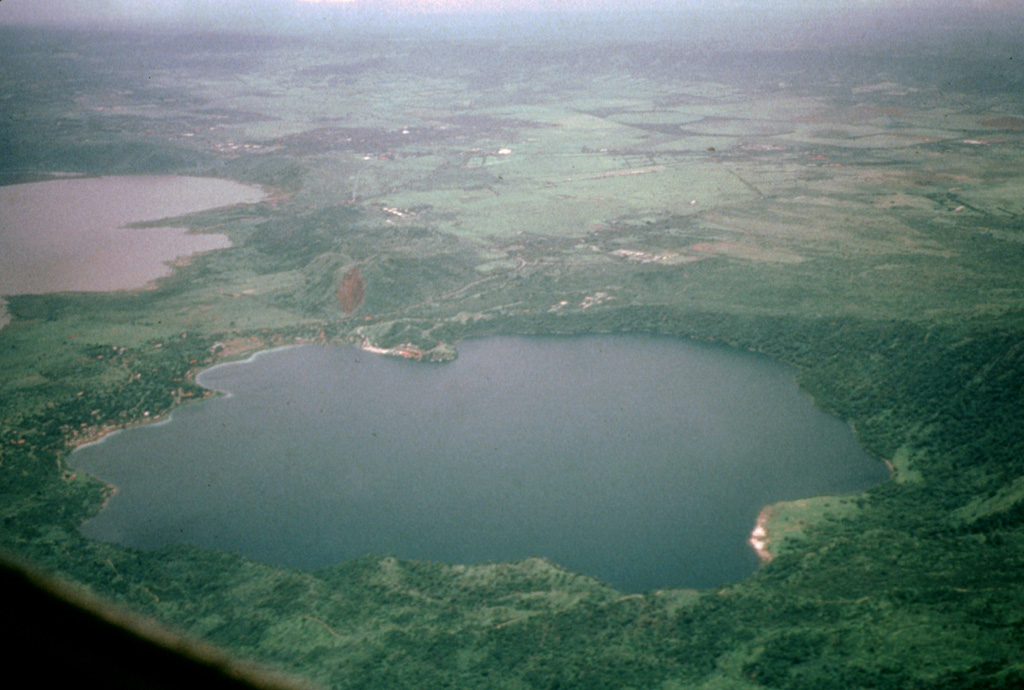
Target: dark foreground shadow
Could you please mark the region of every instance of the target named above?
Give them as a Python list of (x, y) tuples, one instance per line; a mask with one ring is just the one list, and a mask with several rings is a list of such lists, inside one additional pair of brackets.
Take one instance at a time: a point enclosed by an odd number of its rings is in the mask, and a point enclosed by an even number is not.
[(7, 679), (21, 678), (27, 687), (101, 687), (111, 690), (142, 688), (151, 689), (212, 688), (272, 690), (298, 690), (307, 686), (243, 664), (210, 647), (170, 632), (149, 621), (97, 601), (6, 557), (0, 557), (0, 585), (5, 613), (2, 640)]

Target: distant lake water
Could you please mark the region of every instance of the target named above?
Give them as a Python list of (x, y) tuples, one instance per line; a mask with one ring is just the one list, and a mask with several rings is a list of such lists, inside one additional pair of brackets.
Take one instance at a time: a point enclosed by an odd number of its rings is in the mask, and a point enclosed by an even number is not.
[(573, 337), (490, 337), (461, 343), (459, 359), (447, 364), (423, 364), (375, 355), (347, 346), (304, 346), (265, 352), (248, 361), (217, 366), (201, 374), (200, 383), (231, 395), (176, 409), (168, 422), (122, 431), (73, 453), (73, 464), (119, 487), (105, 510), (82, 527), (88, 537), (149, 549), (180, 542), (240, 553), (261, 561), (313, 568), (372, 553), (415, 559), (473, 563), (539, 556), (631, 592), (673, 586), (709, 587), (741, 579), (757, 568), (757, 558), (747, 541), (761, 507), (776, 501), (859, 490), (886, 479), (887, 468), (861, 451), (847, 425), (821, 411), (796, 387), (793, 369), (746, 352), (663, 337), (620, 335)]
[(219, 207), (261, 201), (266, 195), (259, 187), (213, 178), (141, 175), (65, 179), (0, 187), (0, 295), (70, 291), (104, 291), (139, 288), (171, 271), (165, 263), (185, 255), (231, 246), (226, 236), (214, 234), (189, 234), (186, 228), (171, 227), (128, 229), (124, 225), (179, 216)]

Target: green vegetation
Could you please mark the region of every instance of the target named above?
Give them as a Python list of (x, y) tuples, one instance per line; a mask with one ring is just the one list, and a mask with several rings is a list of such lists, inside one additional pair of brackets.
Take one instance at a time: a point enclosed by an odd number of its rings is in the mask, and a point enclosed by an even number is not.
[[(959, 77), (992, 69), (996, 58), (962, 55), (962, 71), (951, 77), (942, 54), (900, 61), (867, 52), (832, 60), (816, 53), (709, 54), (657, 43), (514, 46), (476, 38), (435, 43), (344, 37), (318, 42), (240, 38), (65, 34), (0, 28), (0, 90), (5, 96), (0, 179), (13, 184), (61, 172), (201, 174), (267, 185), (278, 191), (264, 204), (205, 212), (183, 220), (194, 230), (226, 233), (236, 246), (195, 258), (153, 289), (127, 293), (8, 296), (11, 323), (0, 330), (0, 547), (117, 602), (239, 654), (331, 687), (659, 688), (1017, 687), (1024, 683), (1024, 530), (1024, 439), (1018, 429), (1024, 402), (1024, 239), (1019, 162), (1024, 139), (1018, 89)], [(581, 333), (650, 332), (725, 342), (790, 362), (819, 405), (853, 423), (866, 449), (895, 467), (895, 480), (857, 496), (787, 503), (767, 525), (775, 557), (753, 577), (711, 592), (661, 591), (631, 597), (540, 560), (467, 566), (368, 557), (312, 573), (273, 567), (185, 546), (142, 552), (82, 539), (77, 526), (101, 508), (107, 489), (66, 464), (72, 444), (109, 428), (148, 421), (205, 392), (193, 383), (197, 369), (258, 349), (301, 340), (348, 341), (446, 352), (463, 337), (500, 333)], [(338, 283), (356, 266), (365, 282), (365, 301), (349, 316), (338, 306)]]

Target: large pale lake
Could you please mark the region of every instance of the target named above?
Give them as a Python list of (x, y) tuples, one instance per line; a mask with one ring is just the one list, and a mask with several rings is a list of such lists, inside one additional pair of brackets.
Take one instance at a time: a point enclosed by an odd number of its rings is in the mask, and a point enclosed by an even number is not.
[(214, 234), (191, 234), (181, 227), (130, 229), (125, 225), (179, 216), (224, 206), (261, 201), (266, 194), (258, 187), (220, 179), (180, 176), (112, 176), (88, 178), (73, 178), (0, 187), (0, 295), (70, 291), (103, 291), (137, 288), (171, 272), (166, 263), (184, 255), (231, 246), (226, 236)]
[(87, 536), (149, 549), (180, 542), (242, 553), (258, 560), (312, 568), (371, 553), (469, 564), (540, 556), (633, 592), (668, 586), (711, 586), (741, 579), (757, 567), (757, 558), (747, 541), (761, 507), (776, 501), (863, 489), (888, 477), (884, 464), (864, 455), (846, 424), (821, 412), (796, 386), (792, 370), (758, 355), (667, 338), (623, 335), (575, 337), (494, 337), (461, 343), (459, 359), (448, 364), (422, 364), (370, 354), (348, 346), (305, 346), (266, 352), (249, 361), (218, 366), (201, 374), (200, 383), (231, 395), (177, 409), (168, 422), (125, 430), (73, 453), (73, 464), (119, 487), (105, 510), (82, 527)]

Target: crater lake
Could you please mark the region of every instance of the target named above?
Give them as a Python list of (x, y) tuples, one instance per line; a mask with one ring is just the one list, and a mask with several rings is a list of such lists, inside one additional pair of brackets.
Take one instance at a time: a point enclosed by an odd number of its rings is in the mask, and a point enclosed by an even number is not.
[(234, 552), (262, 561), (313, 569), (370, 553), (413, 559), (468, 563), (540, 557), (634, 593), (664, 587), (709, 587), (738, 580), (755, 571), (759, 559), (747, 541), (762, 507), (778, 501), (861, 490), (889, 477), (885, 464), (864, 454), (848, 425), (816, 408), (797, 386), (794, 369), (758, 355), (725, 347), (649, 335), (489, 337), (462, 342), (456, 361), (432, 365), (376, 355), (348, 346), (299, 346), (263, 352), (246, 361), (218, 365), (200, 374), (200, 384), (228, 394), (176, 409), (166, 422), (125, 429), (75, 451), (72, 463), (118, 488), (105, 509), (81, 528), (88, 537), (149, 549), (180, 542)]

